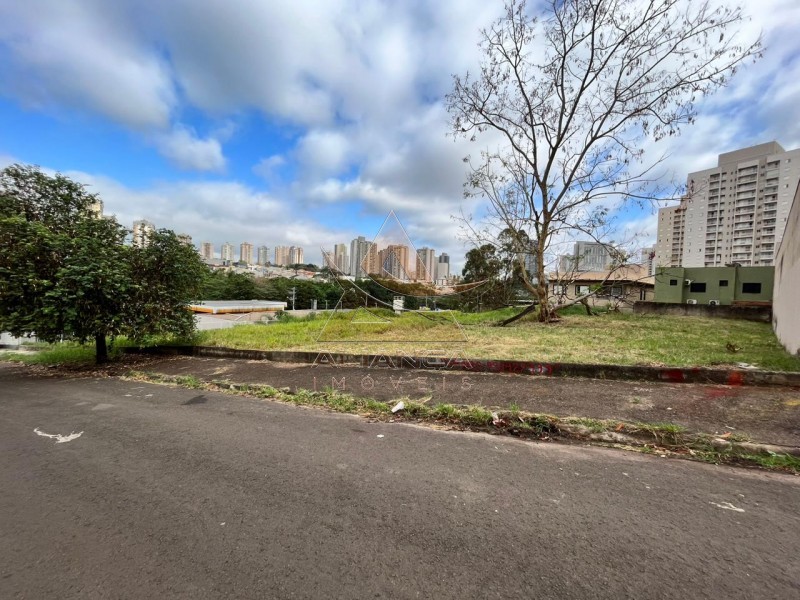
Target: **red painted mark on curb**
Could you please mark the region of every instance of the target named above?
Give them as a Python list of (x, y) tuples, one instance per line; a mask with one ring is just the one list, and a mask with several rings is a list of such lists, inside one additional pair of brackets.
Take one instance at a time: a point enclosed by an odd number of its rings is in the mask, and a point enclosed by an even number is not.
[(683, 370), (677, 369), (671, 370), (664, 370), (659, 373), (659, 378), (665, 380), (679, 382), (685, 381), (685, 375)]
[(744, 380), (743, 373), (738, 371), (732, 371), (728, 374), (727, 381), (727, 385), (733, 385), (740, 386), (744, 384)]
[(552, 375), (553, 369), (552, 365), (535, 363), (526, 363), (524, 367), (524, 372), (534, 375)]

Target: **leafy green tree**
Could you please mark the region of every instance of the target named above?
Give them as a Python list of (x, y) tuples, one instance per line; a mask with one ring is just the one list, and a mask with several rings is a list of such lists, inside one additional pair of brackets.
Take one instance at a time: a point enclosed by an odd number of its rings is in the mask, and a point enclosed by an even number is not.
[(462, 271), (464, 284), (481, 283), (476, 287), (463, 293), (462, 307), (468, 310), (481, 309), (491, 309), (505, 306), (508, 300), (507, 295), (509, 284), (507, 271), (514, 265), (508, 261), (504, 261), (500, 252), (491, 244), (485, 244), (467, 251), (465, 265)]
[(186, 308), (186, 303), (195, 298), (205, 272), (204, 266), (192, 248), (178, 241), (173, 232), (162, 230), (152, 235), (147, 248), (131, 248), (123, 244), (127, 231), (112, 218), (101, 217), (95, 210), (99, 199), (82, 185), (62, 175), (48, 176), (35, 167), (12, 165), (0, 172), (0, 328), (18, 336), (34, 334), (40, 339), (51, 342), (64, 338), (95, 342), (97, 362), (108, 360), (107, 338), (124, 335), (137, 339), (150, 334), (172, 333), (185, 334), (191, 331), (194, 319)]
[(133, 310), (127, 315), (126, 334), (136, 339), (149, 335), (172, 335), (186, 338), (194, 331), (194, 316), (186, 307), (188, 302), (199, 299), (203, 283), (209, 270), (199, 258), (194, 247), (180, 240), (172, 230), (161, 229), (149, 236), (147, 245), (141, 248), (131, 248), (129, 259), (132, 285), (128, 287), (127, 303)]

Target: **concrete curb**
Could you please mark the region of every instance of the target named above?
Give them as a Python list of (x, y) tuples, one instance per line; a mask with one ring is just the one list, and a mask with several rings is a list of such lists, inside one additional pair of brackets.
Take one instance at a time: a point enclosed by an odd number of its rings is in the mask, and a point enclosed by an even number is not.
[(599, 379), (735, 385), (800, 387), (800, 373), (755, 370), (695, 367), (688, 368), (562, 363), (543, 363), (532, 361), (473, 359), (460, 356), (444, 357), (389, 355), (364, 355), (324, 352), (247, 350), (219, 347), (193, 346), (156, 346), (143, 348), (124, 348), (129, 353), (195, 356), (294, 363), (333, 367), (358, 366), (369, 368), (463, 371), (477, 373), (499, 373), (542, 376), (577, 377)]
[[(622, 420), (608, 419), (606, 421), (622, 424), (626, 426), (623, 431), (616, 430), (594, 431), (583, 425), (571, 423), (561, 418), (555, 417), (547, 432), (549, 436), (580, 441), (619, 444), (637, 447), (655, 446), (670, 451), (677, 451), (693, 449), (703, 451), (713, 450), (734, 457), (746, 455), (787, 455), (800, 458), (800, 447), (731, 440), (724, 439), (700, 432), (682, 432), (674, 434), (663, 434), (659, 435), (651, 430), (641, 429), (641, 425)], [(259, 390), (266, 389), (279, 393), (274, 399), (281, 402), (280, 390), (275, 390), (272, 386), (261, 384), (243, 384), (225, 380), (210, 379), (202, 382), (221, 391), (228, 391), (240, 394), (251, 395)], [(467, 425), (467, 429), (513, 435), (515, 416), (503, 410), (498, 410), (496, 415), (503, 418), (503, 425), (498, 425), (488, 421), (485, 425)], [(145, 373), (145, 377), (153, 377), (160, 383), (182, 385), (182, 376)], [(399, 413), (391, 416), (400, 421), (414, 421), (415, 417)], [(418, 421), (427, 422), (432, 420), (424, 417)], [(456, 405), (462, 408), (470, 408), (464, 405)], [(314, 395), (324, 395), (320, 391)], [(535, 417), (542, 416), (527, 414)], [(460, 423), (450, 422), (455, 425)]]

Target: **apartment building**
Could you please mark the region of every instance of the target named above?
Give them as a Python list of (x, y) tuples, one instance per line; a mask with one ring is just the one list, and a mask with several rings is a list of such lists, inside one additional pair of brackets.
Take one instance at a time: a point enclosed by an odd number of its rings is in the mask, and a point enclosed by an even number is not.
[(735, 264), (743, 266), (768, 266), (774, 264), (774, 257), (783, 235), (786, 222), (800, 177), (800, 149), (787, 151), (777, 142), (773, 141), (719, 155), (717, 167), (688, 174), (687, 192), (678, 205), (659, 210), (655, 261), (657, 266), (707, 267)]
[(439, 256), (436, 265), (436, 282), (442, 284), (446, 283), (450, 276), (450, 271), (449, 256), (446, 252), (442, 252)]
[(346, 274), (350, 274), (350, 267), (346, 244), (334, 244), (333, 263), (333, 267), (341, 273)]
[(233, 262), (234, 258), (234, 248), (232, 244), (225, 242), (221, 247), (221, 253), (220, 257), (222, 261), (226, 261)]
[(297, 264), (304, 264), (304, 252), (302, 247), (291, 246), (289, 249), (289, 260), (288, 264), (292, 265)]
[[(607, 246), (601, 243), (589, 241), (579, 241), (574, 244), (572, 255), (562, 255), (560, 258), (559, 269), (561, 273), (578, 272), (601, 272), (605, 270), (612, 264), (613, 260)], [(533, 259), (535, 265), (535, 255)]]
[(398, 244), (390, 244), (385, 249), (378, 251), (378, 259), (380, 267), (378, 275), (387, 276), (403, 281), (409, 281), (413, 279), (412, 275), (409, 271), (409, 246)]
[(147, 246), (149, 242), (149, 235), (155, 232), (155, 226), (152, 222), (145, 220), (138, 220), (133, 222), (132, 239), (132, 246), (143, 248)]
[(276, 246), (274, 252), (274, 261), (275, 265), (280, 266), (285, 266), (290, 264), (290, 248), (286, 246)]
[(639, 264), (643, 265), (649, 275), (655, 275), (655, 263), (656, 247), (653, 246), (641, 248), (640, 253)]
[(103, 217), (104, 205), (103, 201), (96, 197), (90, 205), (89, 210), (93, 213), (95, 217), (99, 218)]
[(368, 272), (366, 268), (366, 258), (372, 244), (362, 236), (360, 236), (350, 242), (350, 275), (358, 279), (366, 277)]
[(253, 264), (253, 244), (246, 242), (240, 243), (240, 263)]
[(257, 254), (257, 264), (262, 266), (269, 264), (269, 248), (263, 245), (258, 247)]
[(434, 249), (423, 247), (417, 251), (416, 268), (415, 276), (417, 280), (429, 282), (434, 282), (436, 279), (436, 271), (437, 263), (435, 251)]
[(212, 242), (202, 242), (200, 245), (200, 255), (203, 260), (209, 261), (214, 259), (214, 247)]

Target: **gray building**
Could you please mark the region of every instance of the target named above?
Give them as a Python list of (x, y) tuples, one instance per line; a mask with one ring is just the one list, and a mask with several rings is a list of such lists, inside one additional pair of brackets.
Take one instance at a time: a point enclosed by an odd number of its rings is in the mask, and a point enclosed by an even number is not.
[(221, 247), (221, 253), (220, 258), (222, 261), (226, 261), (233, 262), (234, 258), (234, 248), (232, 244), (225, 242)]
[(269, 262), (269, 248), (263, 245), (258, 247), (257, 254), (257, 265), (267, 265)]
[(371, 243), (362, 236), (360, 236), (351, 241), (350, 250), (350, 275), (356, 278), (364, 278), (367, 274), (363, 264), (367, 256)]
[(446, 283), (450, 276), (450, 272), (449, 255), (443, 251), (439, 256), (436, 265), (436, 282), (443, 285)]
[(612, 264), (613, 260), (607, 246), (598, 242), (584, 241), (579, 241), (574, 243), (573, 253), (570, 255), (564, 255), (560, 257), (559, 270), (562, 273), (577, 272), (600, 272), (606, 270)]
[(661, 209), (658, 216), (658, 235), (655, 260), (657, 266), (709, 267), (736, 264), (743, 266), (773, 266), (775, 254), (780, 243), (800, 176), (800, 149), (785, 151), (777, 142), (773, 141), (719, 155), (716, 167), (688, 174), (687, 192), (678, 205)]
[(346, 244), (334, 244), (333, 265), (341, 274), (350, 274), (350, 267)]
[(649, 246), (641, 249), (640, 254), (639, 264), (641, 264), (646, 268), (648, 275), (655, 275), (655, 264), (656, 246)]

